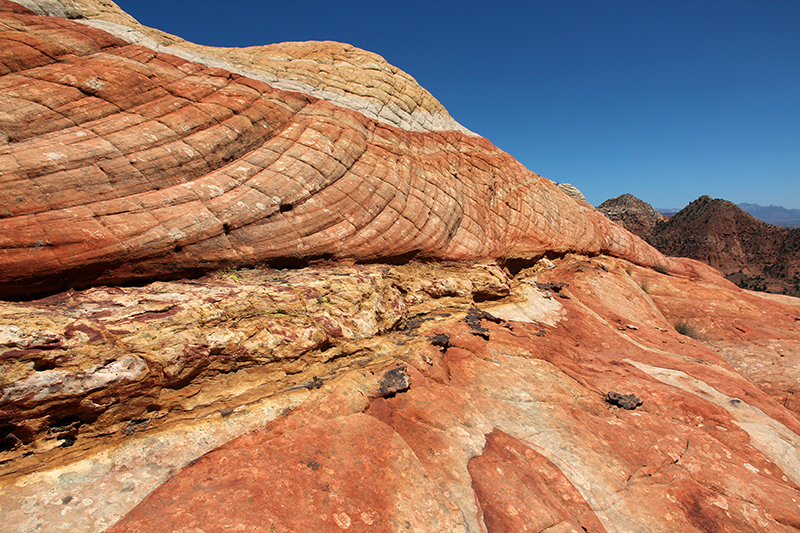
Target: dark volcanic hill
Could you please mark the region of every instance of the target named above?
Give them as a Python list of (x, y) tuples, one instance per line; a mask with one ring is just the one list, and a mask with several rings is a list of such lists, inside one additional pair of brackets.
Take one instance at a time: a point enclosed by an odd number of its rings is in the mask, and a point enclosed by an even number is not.
[(621, 225), (633, 233), (644, 239), (650, 235), (657, 224), (663, 221), (664, 217), (659, 213), (649, 204), (630, 194), (624, 194), (618, 197), (610, 199), (602, 203), (597, 209), (607, 217), (613, 221)]
[(657, 225), (647, 240), (666, 255), (694, 258), (705, 262), (718, 269), (729, 279), (742, 287), (800, 296), (800, 229), (790, 229), (774, 226), (760, 221), (730, 201), (702, 196), (664, 223)]

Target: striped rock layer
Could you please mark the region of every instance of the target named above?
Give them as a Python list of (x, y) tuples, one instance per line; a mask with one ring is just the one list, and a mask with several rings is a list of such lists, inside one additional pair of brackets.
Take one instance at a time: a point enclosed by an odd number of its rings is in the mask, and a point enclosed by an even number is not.
[(0, 13), (0, 297), (22, 297), (66, 288), (190, 274), (227, 266), (242, 266), (275, 259), (325, 257), (364, 260), (401, 256), (445, 259), (524, 258), (569, 251), (611, 254), (641, 264), (671, 263), (642, 241), (561, 192), (553, 183), (531, 172), (506, 153), (457, 124), (435, 99), (409, 77), (377, 56), (339, 43), (297, 43), (233, 50), (202, 48), (140, 26), (109, 3), (25, 2), (39, 12), (85, 17), (82, 22), (36, 14), (14, 2), (2, 1)]

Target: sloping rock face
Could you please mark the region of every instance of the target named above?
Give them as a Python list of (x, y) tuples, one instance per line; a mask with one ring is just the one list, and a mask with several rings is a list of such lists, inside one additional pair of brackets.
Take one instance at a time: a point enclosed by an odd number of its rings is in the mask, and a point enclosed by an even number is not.
[[(21, 302), (0, 301), (0, 500), (4, 530), (106, 532), (339, 531), (424, 532), (795, 532), (800, 530), (800, 308), (797, 299), (744, 291), (701, 262), (669, 258), (521, 166), (488, 142), (456, 127), (431, 98), (420, 96), (406, 115), (357, 110), (372, 97), (391, 110), (425, 92), (370, 54), (332, 43), (292, 44), (231, 52), (201, 48), (138, 25), (108, 1), (25, 1), (39, 14), (0, 0), (3, 77), (3, 200), (2, 295), (27, 296), (68, 283), (91, 286)], [(322, 87), (336, 79), (359, 99), (328, 100)], [(267, 82), (271, 62), (285, 63), (282, 78)], [(294, 257), (296, 269), (263, 262)], [(109, 284), (154, 277), (174, 279), (135, 284)], [(80, 23), (46, 14), (84, 17)]]
[[(547, 252), (607, 253), (647, 264), (665, 261), (660, 254), (592, 211), (571, 201), (555, 185), (531, 172), (483, 138), (445, 127), (453, 121), (435, 119), (436, 107), (420, 88), (380, 108), (381, 117), (410, 98), (418, 103), (396, 126), (320, 98), (328, 93), (301, 94), (236, 72), (216, 59), (207, 67), (196, 52), (190, 60), (122, 40), (87, 24), (21, 12), (19, 5), (4, 1), (2, 15), (5, 59), (0, 87), (3, 138), (0, 147), (0, 297), (22, 297), (65, 288), (192, 274), (226, 266), (245, 266), (268, 260), (318, 257), (367, 259), (402, 256), (454, 259), (540, 256)], [(353, 53), (341, 45), (314, 43), (236, 52), (262, 65), (264, 55), (281, 64), (288, 53), (300, 52), (299, 66), (283, 68), (305, 75), (313, 64), (337, 63), (344, 53), (351, 65), (363, 61), (359, 69), (338, 66), (328, 77), (306, 75), (304, 84), (326, 84), (331, 77), (355, 87), (375, 85), (371, 76), (379, 75), (385, 82), (351, 106), (377, 107), (368, 102), (389, 91), (402, 91), (412, 80), (396, 71), (371, 68), (373, 55)], [(403, 126), (421, 123), (422, 132)]]
[(800, 296), (800, 230), (777, 227), (761, 222), (731, 202), (704, 196), (690, 204), (664, 224), (657, 227), (647, 240), (665, 254), (696, 259), (705, 262), (718, 269), (730, 279), (742, 287), (764, 291)]
[(585, 197), (578, 188), (571, 184), (567, 183), (557, 183), (558, 188), (562, 190), (566, 194), (575, 200), (580, 201), (586, 201)]
[(386, 62), (382, 57), (346, 44), (331, 42), (292, 42), (242, 48), (222, 48), (197, 45), (156, 29), (144, 27), (109, 0), (21, 0), (17, 2), (41, 15), (49, 15), (73, 19), (83, 24), (102, 29), (126, 41), (208, 66), (218, 67), (265, 82), (276, 88), (299, 92), (325, 99), (339, 106), (354, 110), (372, 119), (414, 131), (452, 131), (470, 132), (450, 117), (445, 108), (409, 75)]
[(630, 194), (624, 194), (618, 197), (607, 200), (596, 209), (605, 215), (611, 220), (621, 225), (634, 234), (646, 240), (652, 233), (658, 224), (664, 221), (664, 217), (649, 204)]

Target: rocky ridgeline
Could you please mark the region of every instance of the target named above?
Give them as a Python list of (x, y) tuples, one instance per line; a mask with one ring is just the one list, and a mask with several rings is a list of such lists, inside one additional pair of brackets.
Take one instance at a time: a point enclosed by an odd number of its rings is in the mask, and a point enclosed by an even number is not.
[(334, 43), (297, 43), (237, 50), (203, 48), (137, 24), (108, 0), (26, 0), (22, 5), (0, 0), (0, 96), (1, 285), (4, 296), (25, 300), (0, 302), (0, 508), (8, 531), (409, 531), (428, 532), (797, 531), (800, 527), (800, 363), (800, 306), (796, 299), (741, 290), (702, 262), (667, 257), (488, 143), (457, 125), (432, 96), (376, 55)]
[(688, 257), (705, 262), (718, 269), (730, 280), (745, 288), (800, 296), (800, 229), (791, 229), (770, 225), (758, 220), (731, 202), (703, 196), (686, 207), (652, 233), (648, 241), (663, 252), (672, 256)]
[(773, 205), (765, 206), (749, 203), (739, 203), (739, 207), (763, 222), (774, 225), (789, 228), (800, 228), (800, 209), (787, 209), (781, 206), (777, 206)]

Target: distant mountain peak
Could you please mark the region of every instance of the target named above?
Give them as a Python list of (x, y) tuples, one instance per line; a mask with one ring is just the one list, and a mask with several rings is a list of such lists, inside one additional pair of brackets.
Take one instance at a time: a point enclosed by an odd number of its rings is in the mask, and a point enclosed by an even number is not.
[(732, 202), (704, 195), (692, 202), (664, 223), (657, 226), (647, 240), (663, 253), (672, 256), (687, 257), (702, 261), (718, 269), (731, 280), (743, 287), (797, 294), (795, 282), (800, 271), (800, 259), (798, 255), (800, 240), (800, 230), (780, 227), (763, 222)]

